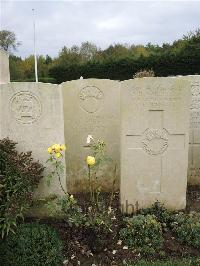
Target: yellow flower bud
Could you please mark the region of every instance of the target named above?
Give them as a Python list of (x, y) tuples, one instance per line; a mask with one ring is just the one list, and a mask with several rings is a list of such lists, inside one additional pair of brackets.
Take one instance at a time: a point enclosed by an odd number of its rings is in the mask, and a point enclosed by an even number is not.
[(47, 150), (49, 154), (52, 154), (52, 148), (50, 146)]
[(62, 153), (58, 152), (56, 154), (55, 152), (55, 157), (58, 158), (62, 155), (60, 154)]
[(63, 143), (60, 147), (61, 150), (64, 151), (66, 150), (66, 147)]
[(87, 156), (87, 163), (90, 167), (91, 166), (95, 164), (95, 158), (91, 156)]

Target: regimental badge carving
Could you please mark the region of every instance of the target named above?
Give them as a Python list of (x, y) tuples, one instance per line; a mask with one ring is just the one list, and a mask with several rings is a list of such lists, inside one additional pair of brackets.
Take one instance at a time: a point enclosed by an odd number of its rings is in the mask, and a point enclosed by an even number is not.
[(149, 128), (144, 131), (142, 140), (142, 144), (144, 151), (148, 153), (150, 155), (158, 155), (164, 153), (168, 146), (168, 133), (166, 129), (155, 129)]
[(104, 95), (102, 91), (98, 88), (94, 86), (87, 86), (83, 88), (82, 88), (79, 94), (80, 105), (82, 109), (89, 113), (94, 113), (99, 110), (102, 104), (104, 97)]
[(10, 110), (15, 119), (20, 122), (26, 124), (35, 122), (40, 116), (41, 114), (41, 103), (39, 99), (33, 94), (29, 92), (24, 91), (22, 92), (17, 93), (11, 98), (10, 103)]

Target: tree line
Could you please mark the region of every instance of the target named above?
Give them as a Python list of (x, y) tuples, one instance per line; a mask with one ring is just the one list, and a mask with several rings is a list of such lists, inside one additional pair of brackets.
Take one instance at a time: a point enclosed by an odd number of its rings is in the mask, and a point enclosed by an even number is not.
[[(69, 48), (65, 46), (61, 49), (57, 57), (53, 58), (48, 55), (44, 56), (38, 56), (38, 65), (39, 81), (56, 83), (60, 83), (64, 81), (78, 79), (82, 76), (85, 78), (100, 78), (118, 80), (124, 80), (132, 78), (135, 73), (143, 69), (152, 69), (156, 76), (163, 76), (186, 75), (200, 74), (200, 29), (197, 29), (195, 32), (191, 32), (170, 44), (165, 42), (161, 45), (156, 45), (149, 43), (146, 45), (138, 45), (114, 44), (103, 50), (99, 48), (94, 44), (89, 42), (85, 42), (78, 46), (75, 45)], [(24, 59), (11, 54), (10, 59), (10, 63), (11, 81), (34, 81), (34, 59), (33, 54)], [(1, 46), (1, 39), (0, 41), (0, 48)]]

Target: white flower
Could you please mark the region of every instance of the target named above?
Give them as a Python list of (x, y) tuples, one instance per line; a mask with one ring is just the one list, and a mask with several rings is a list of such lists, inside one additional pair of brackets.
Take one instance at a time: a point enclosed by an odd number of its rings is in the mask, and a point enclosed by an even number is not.
[(90, 144), (91, 140), (95, 139), (91, 136), (93, 135), (88, 135), (87, 138), (86, 143), (89, 144)]
[(118, 240), (117, 244), (120, 245), (122, 244), (122, 240)]
[(80, 79), (82, 80), (83, 78), (81, 75)]
[(108, 209), (108, 213), (109, 215), (112, 211), (112, 208), (110, 206)]
[(65, 265), (67, 265), (69, 261), (70, 260), (64, 260), (63, 263)]
[(116, 254), (117, 250), (113, 250), (112, 253), (112, 254)]
[(126, 250), (128, 249), (128, 246), (124, 246), (123, 249)]

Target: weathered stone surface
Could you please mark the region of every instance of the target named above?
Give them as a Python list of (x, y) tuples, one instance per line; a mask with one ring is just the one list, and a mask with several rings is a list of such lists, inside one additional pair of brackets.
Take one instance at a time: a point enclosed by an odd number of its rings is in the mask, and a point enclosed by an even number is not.
[(168, 207), (172, 209), (181, 209), (185, 207), (186, 201), (187, 170), (188, 160), (189, 126), (190, 83), (183, 78), (145, 78), (126, 81), (121, 83), (121, 202), (123, 210), (131, 213), (132, 209), (131, 205), (126, 211), (126, 205), (132, 204), (135, 208), (137, 204), (140, 208), (149, 206), (157, 200), (161, 201)]
[(2, 84), (9, 83), (10, 81), (9, 63), (9, 57), (8, 53), (1, 49), (0, 50), (0, 84)]
[(191, 83), (191, 96), (190, 117), (190, 124), (189, 151), (189, 155), (188, 176), (188, 183), (192, 185), (200, 185), (200, 76), (195, 75), (197, 76), (187, 76), (187, 78)]
[[(40, 160), (44, 165), (48, 155), (46, 151), (48, 146), (54, 143), (67, 143), (66, 159), (67, 179), (64, 172), (62, 182), (65, 187), (67, 182), (68, 192), (82, 191), (86, 189), (87, 169), (85, 158), (91, 153), (86, 144), (87, 135), (92, 135), (95, 139), (102, 138), (106, 142), (109, 157), (114, 161), (104, 168), (106, 174), (102, 179), (104, 191), (111, 189), (114, 172), (114, 164), (116, 163), (119, 171), (120, 149), (121, 149), (121, 200), (125, 209), (126, 204), (135, 204), (135, 209), (138, 201), (139, 207), (145, 207), (157, 200), (164, 202), (169, 208), (178, 209), (185, 207), (186, 174), (188, 163), (188, 158), (187, 154), (189, 137), (188, 138), (190, 89), (191, 88), (192, 99), (190, 109), (190, 138), (188, 180), (188, 184), (200, 184), (200, 135), (199, 128), (200, 122), (199, 118), (200, 112), (200, 75), (176, 78), (148, 78), (138, 79), (121, 82), (108, 80), (84, 79), (64, 83), (59, 86), (50, 84), (34, 83), (12, 83), (0, 85), (0, 104), (1, 108), (0, 137), (8, 137), (19, 142), (18, 149), (22, 151), (32, 150), (34, 158)], [(46, 187), (43, 182), (36, 194), (37, 198), (46, 196), (53, 193), (62, 194), (58, 182), (55, 181), (50, 188)], [(121, 135), (120, 133), (120, 88), (121, 92)], [(121, 136), (121, 148), (120, 147), (120, 134)]]
[(86, 79), (88, 80), (80, 79), (80, 80), (68, 82), (62, 84), (63, 90), (64, 115), (65, 133), (65, 138), (67, 146), (66, 156), (67, 172), (67, 183), (68, 191), (72, 192), (77, 191), (83, 191), (86, 187), (87, 174), (86, 163), (86, 156), (90, 154), (90, 149), (86, 145), (86, 139), (88, 135), (92, 135), (96, 140), (100, 138), (106, 142), (108, 155), (114, 162), (110, 163), (107, 169), (105, 169), (106, 175), (102, 178), (104, 189), (110, 190), (114, 173), (114, 164), (116, 163), (119, 168), (119, 136), (120, 114), (120, 93), (119, 82), (108, 80)]
[[(47, 149), (51, 144), (58, 143), (64, 143), (64, 135), (63, 112), (61, 89), (59, 86), (50, 84), (34, 83), (8, 83), (0, 86), (1, 130), (0, 134), (2, 138), (8, 137), (18, 143), (18, 150), (23, 152), (32, 151), (35, 159), (40, 161), (44, 166), (48, 156)], [(58, 179), (55, 179), (49, 188), (45, 183), (43, 179), (38, 190), (35, 194), (36, 198), (41, 198), (51, 194), (62, 194), (59, 184)], [(65, 173), (62, 176), (62, 183), (65, 188), (66, 185), (66, 178)], [(47, 174), (46, 170), (45, 174)]]

